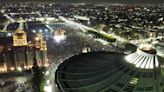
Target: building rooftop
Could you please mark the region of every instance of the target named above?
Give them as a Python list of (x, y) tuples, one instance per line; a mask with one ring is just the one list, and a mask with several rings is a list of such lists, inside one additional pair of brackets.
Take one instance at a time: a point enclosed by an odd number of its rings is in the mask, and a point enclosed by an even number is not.
[(156, 54), (157, 53), (156, 50), (153, 48), (154, 47), (148, 44), (141, 44), (139, 47), (139, 49), (147, 53), (152, 54)]
[(164, 88), (163, 90), (164, 85), (163, 84), (164, 76), (161, 71), (162, 69), (158, 67), (150, 69), (144, 69), (136, 67), (132, 64), (127, 62), (125, 58), (128, 55), (118, 53), (104, 52), (91, 52), (93, 53), (88, 53), (75, 56), (63, 62), (58, 68), (56, 72), (56, 81), (61, 91), (66, 92), (117, 92), (163, 92)]

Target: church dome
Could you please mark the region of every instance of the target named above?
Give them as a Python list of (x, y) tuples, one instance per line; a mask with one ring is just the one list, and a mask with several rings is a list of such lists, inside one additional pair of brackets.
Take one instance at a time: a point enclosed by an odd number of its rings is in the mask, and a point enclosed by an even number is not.
[(75, 56), (74, 56), (60, 64), (56, 72), (56, 82), (59, 88), (62, 92), (164, 92), (164, 76), (162, 72), (163, 70), (160, 66), (160, 62), (162, 62), (162, 59), (157, 57), (155, 53), (148, 53), (144, 51), (140, 48), (138, 48), (136, 52), (129, 55), (117, 53), (109, 52), (94, 52), (82, 54)]

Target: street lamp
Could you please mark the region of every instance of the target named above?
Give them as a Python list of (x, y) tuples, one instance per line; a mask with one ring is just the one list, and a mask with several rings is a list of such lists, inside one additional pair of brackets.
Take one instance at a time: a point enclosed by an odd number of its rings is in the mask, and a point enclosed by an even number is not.
[(66, 38), (65, 36), (61, 35), (57, 35), (53, 37), (55, 41), (59, 43)]
[(48, 80), (47, 79), (46, 84), (44, 88), (44, 91), (47, 92), (52, 92), (52, 86), (50, 84), (50, 80)]
[(34, 30), (31, 31), (34, 33), (36, 33), (36, 31)]
[(22, 70), (22, 68), (21, 67), (17, 67), (17, 70), (21, 72)]
[(16, 68), (13, 67), (11, 67), (10, 70), (12, 71)]
[(42, 32), (42, 29), (39, 29), (39, 32)]
[(48, 32), (48, 29), (45, 29), (45, 32)]
[(12, 33), (8, 33), (7, 36), (11, 37), (12, 35)]
[(37, 37), (36, 36), (35, 41), (39, 41), (39, 37)]
[(45, 75), (49, 75), (50, 72), (47, 70), (45, 73)]

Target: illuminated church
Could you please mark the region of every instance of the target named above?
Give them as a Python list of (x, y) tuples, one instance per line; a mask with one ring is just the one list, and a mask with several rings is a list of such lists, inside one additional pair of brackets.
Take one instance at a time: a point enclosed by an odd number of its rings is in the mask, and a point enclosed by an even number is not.
[(0, 72), (4, 72), (16, 70), (20, 71), (24, 70), (29, 69), (32, 67), (33, 63), (33, 57), (36, 57), (38, 65), (42, 67), (43, 66), (48, 66), (47, 51), (47, 46), (46, 41), (43, 37), (42, 33), (36, 33), (36, 35), (35, 39), (31, 40), (28, 40), (28, 36), (26, 32), (25, 32), (23, 28), (21, 28), (22, 24), (20, 24), (20, 27), (13, 33), (12, 46), (8, 47), (9, 48), (2, 53), (5, 53), (1, 55), (1, 61), (2, 63), (0, 65)]
[(58, 86), (59, 89), (63, 92), (164, 92), (164, 59), (156, 55), (157, 51), (152, 47), (149, 45), (142, 45), (137, 48), (136, 52), (133, 53), (128, 55), (126, 54), (119, 53), (113, 52), (93, 52), (85, 53), (75, 56), (74, 56), (60, 64), (56, 72), (56, 82)]
[(23, 31), (25, 30), (19, 29), (18, 29), (14, 32), (13, 37), (13, 46), (16, 46), (14, 47), (19, 46), (27, 46), (28, 45), (27, 40), (27, 36), (25, 32)]

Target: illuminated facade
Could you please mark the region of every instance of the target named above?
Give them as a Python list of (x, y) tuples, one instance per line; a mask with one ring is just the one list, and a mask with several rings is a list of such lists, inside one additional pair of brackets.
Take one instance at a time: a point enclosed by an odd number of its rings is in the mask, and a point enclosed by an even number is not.
[(40, 54), (41, 58), (39, 61), (41, 61), (37, 63), (41, 66), (47, 66), (48, 62), (47, 57), (47, 46), (46, 42), (43, 37), (42, 33), (37, 33), (37, 37), (35, 39), (35, 48), (40, 50), (40, 51), (41, 56)]
[(41, 43), (41, 45), (40, 50), (43, 51), (47, 51), (47, 45), (45, 40), (43, 39)]
[[(12, 46), (6, 48), (5, 52), (3, 51), (1, 50), (5, 49), (0, 46), (0, 60), (0, 72), (4, 72), (16, 70), (21, 71), (25, 69), (29, 69), (32, 68), (33, 62), (33, 57), (36, 56), (37, 61), (40, 67), (41, 66), (46, 66), (50, 65), (48, 63), (47, 54), (47, 50), (46, 39), (45, 41), (41, 33), (37, 33), (37, 37), (32, 41), (29, 41), (28, 42), (26, 33), (20, 28), (16, 30), (13, 35), (13, 42)], [(2, 52), (4, 53), (2, 54), (1, 54)]]
[(37, 33), (37, 37), (35, 39), (35, 47), (41, 50), (42, 51), (47, 51), (47, 46), (46, 42), (43, 37), (42, 33)]
[(65, 33), (66, 31), (62, 29), (59, 29), (55, 31), (54, 34), (55, 35), (65, 35)]
[(14, 32), (13, 37), (13, 46), (27, 46), (27, 38), (26, 34), (23, 30), (19, 29), (18, 29)]
[(54, 37), (53, 37), (55, 41), (59, 43), (60, 42), (65, 39), (66, 39), (66, 34), (65, 36), (66, 31), (62, 29), (59, 29), (53, 32), (55, 33), (53, 33)]
[(14, 59), (14, 68), (18, 70), (22, 69), (27, 68), (29, 61), (28, 63), (27, 55), (25, 55), (29, 52), (26, 51), (28, 43), (27, 42), (27, 36), (24, 30), (19, 28), (14, 32), (13, 37), (13, 53), (14, 57), (13, 55)]

